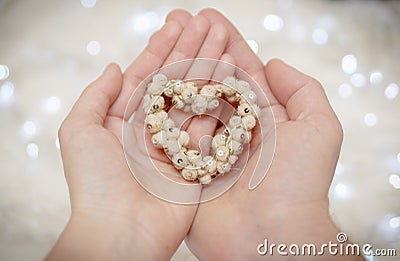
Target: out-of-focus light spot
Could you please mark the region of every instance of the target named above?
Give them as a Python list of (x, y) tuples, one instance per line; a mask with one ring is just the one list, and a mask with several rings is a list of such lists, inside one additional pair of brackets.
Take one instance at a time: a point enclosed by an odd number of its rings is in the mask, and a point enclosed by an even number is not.
[(389, 183), (396, 189), (400, 189), (400, 177), (398, 175), (394, 174), (393, 174), (391, 175), (390, 175), (389, 179)]
[(371, 255), (367, 255), (363, 254), (364, 259), (367, 261), (376, 261), (376, 260), (375, 256)]
[(10, 82), (5, 82), (0, 88), (0, 106), (8, 106), (12, 104), (14, 100), (14, 87), (12, 83)]
[(335, 174), (335, 175), (339, 175), (343, 173), (344, 169), (343, 163), (342, 165), (340, 162), (338, 162), (336, 167)]
[(9, 70), (8, 66), (4, 65), (0, 65), (0, 80), (4, 80), (8, 78), (9, 74)]
[(367, 124), (365, 125), (370, 127), (376, 125), (377, 121), (377, 118), (375, 114), (371, 113), (367, 113), (364, 117), (364, 123)]
[(89, 54), (93, 56), (97, 55), (101, 50), (101, 44), (97, 41), (90, 41), (87, 45), (86, 49)]
[(383, 76), (381, 72), (377, 71), (370, 73), (370, 75), (369, 80), (371, 84), (380, 84), (382, 80)]
[(353, 86), (358, 87), (363, 87), (366, 83), (366, 79), (364, 75), (360, 73), (356, 73), (351, 76), (350, 80)]
[(160, 23), (160, 18), (158, 14), (154, 12), (141, 12), (132, 16), (130, 23), (131, 26), (135, 32), (141, 34), (150, 33), (158, 27)]
[(59, 148), (60, 150), (60, 142), (58, 137), (55, 142), (55, 144), (58, 150)]
[(392, 83), (388, 85), (385, 90), (385, 94), (386, 98), (391, 100), (392, 99), (396, 98), (397, 94), (398, 96), (399, 90), (399, 86), (397, 84), (393, 83)]
[(283, 8), (287, 8), (286, 9), (291, 7), (292, 5), (292, 0), (278, 0), (278, 3), (277, 3), (279, 7)]
[(328, 34), (325, 30), (318, 28), (314, 30), (312, 34), (312, 39), (315, 44), (320, 45), (325, 45), (327, 43), (328, 39)]
[(400, 230), (398, 226), (397, 227), (399, 221), (398, 218), (400, 218), (397, 214), (391, 213), (389, 213), (383, 217), (378, 223), (379, 234), (378, 238), (384, 240), (388, 243), (394, 243), (398, 242)]
[(34, 143), (31, 143), (26, 146), (26, 152), (29, 157), (33, 159), (37, 159), (39, 154), (39, 149), (38, 145)]
[(59, 98), (54, 96), (48, 98), (44, 101), (43, 106), (44, 111), (50, 114), (56, 114), (59, 110), (61, 106), (61, 102)]
[(334, 191), (334, 196), (337, 198), (342, 199), (346, 199), (350, 197), (351, 196), (351, 192), (350, 187), (344, 184), (340, 183), (336, 185)]
[(95, 6), (96, 4), (96, 0), (81, 0), (81, 3), (83, 7), (87, 8), (91, 8)]
[(396, 229), (396, 228), (400, 228), (400, 216), (396, 216), (398, 217), (394, 217), (389, 220), (389, 224), (391, 228)]
[(278, 31), (282, 29), (284, 25), (284, 21), (283, 20), (280, 16), (273, 14), (268, 14), (270, 15), (266, 15), (264, 19), (263, 24), (265, 28), (266, 29), (270, 31)]
[(253, 52), (257, 54), (258, 52), (259, 47), (257, 42), (254, 40), (247, 40), (247, 43), (253, 51)]
[(34, 137), (36, 135), (37, 131), (37, 125), (32, 121), (25, 121), (22, 127), (23, 135), (24, 137), (29, 138)]
[(338, 89), (339, 95), (343, 98), (347, 98), (351, 96), (352, 94), (352, 86), (350, 84), (344, 83), (340, 85)]
[(356, 71), (357, 67), (357, 60), (355, 56), (350, 54), (345, 56), (342, 59), (342, 70), (347, 74), (352, 74)]

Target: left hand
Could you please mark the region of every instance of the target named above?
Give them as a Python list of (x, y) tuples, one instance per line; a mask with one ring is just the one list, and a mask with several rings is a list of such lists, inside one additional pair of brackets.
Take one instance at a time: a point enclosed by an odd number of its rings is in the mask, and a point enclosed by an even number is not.
[[(124, 121), (124, 112), (133, 91), (145, 77), (164, 65), (180, 60), (198, 57), (220, 59), (226, 44), (226, 32), (222, 26), (212, 25), (202, 16), (192, 17), (188, 14), (182, 16), (179, 22), (167, 20), (166, 24), (152, 36), (147, 47), (122, 75), (118, 65), (111, 64), (100, 77), (86, 88), (61, 126), (59, 133), (63, 163), (70, 194), (72, 211), (69, 223), (48, 258), (73, 260), (80, 259), (139, 259), (165, 260), (171, 257), (187, 234), (192, 223), (198, 205), (185, 206), (167, 203), (153, 196), (143, 189), (133, 177), (126, 162), (121, 140), (121, 132)], [(194, 121), (189, 125), (196, 130), (195, 125), (200, 123)], [(156, 161), (157, 155), (151, 155)], [(142, 110), (139, 105), (137, 110)]]

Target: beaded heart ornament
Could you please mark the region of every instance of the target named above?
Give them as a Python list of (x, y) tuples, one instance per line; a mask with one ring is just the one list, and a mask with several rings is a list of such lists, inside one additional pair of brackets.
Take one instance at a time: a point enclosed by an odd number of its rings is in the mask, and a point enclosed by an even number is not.
[[(143, 108), (146, 114), (145, 127), (152, 136), (151, 141), (155, 147), (163, 150), (168, 155), (176, 169), (180, 171), (183, 178), (188, 181), (209, 184), (213, 178), (229, 172), (232, 166), (236, 163), (246, 144), (250, 143), (252, 136), (252, 129), (256, 126), (258, 117), (260, 113), (260, 109), (256, 102), (257, 97), (246, 81), (239, 80), (234, 77), (227, 77), (221, 84), (208, 84), (198, 88), (194, 82), (179, 80), (168, 80), (164, 74), (156, 74), (147, 87), (147, 92), (143, 100)], [(168, 115), (167, 109), (172, 106), (185, 112), (191, 112), (197, 115), (201, 115), (219, 107), (220, 103), (219, 99), (224, 99), (233, 106), (237, 106), (237, 115), (232, 116), (224, 130), (213, 137), (212, 142), (212, 155), (202, 157), (199, 151), (189, 148), (190, 136), (188, 132), (179, 129), (174, 122)]]

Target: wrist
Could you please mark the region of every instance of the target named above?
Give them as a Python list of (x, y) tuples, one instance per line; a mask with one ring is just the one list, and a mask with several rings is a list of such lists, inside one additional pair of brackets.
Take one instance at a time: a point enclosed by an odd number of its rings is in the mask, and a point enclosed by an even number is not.
[(150, 240), (146, 238), (141, 227), (127, 222), (123, 219), (118, 220), (114, 217), (109, 217), (88, 215), (84, 213), (73, 213), (65, 229), (61, 235), (52, 251), (49, 255), (47, 260), (119, 260), (142, 259), (151, 260), (164, 258), (151, 248), (153, 247)]
[[(285, 213), (276, 213), (269, 223), (269, 235), (267, 239), (269, 245), (274, 244), (278, 245), (283, 244), (287, 247), (284, 252), (288, 252), (288, 247), (294, 244), (298, 246), (301, 251), (304, 246), (311, 245), (315, 246), (316, 257), (330, 257), (342, 260), (363, 260), (362, 256), (356, 254), (342, 255), (334, 254), (341, 244), (346, 245), (351, 243), (350, 241), (342, 242), (338, 241), (338, 237), (340, 230), (333, 221), (329, 214), (328, 201), (323, 201), (319, 202), (310, 202), (310, 204), (302, 202), (301, 207), (291, 206), (292, 207), (285, 206)], [(304, 260), (312, 259), (313, 255), (305, 256), (301, 256), (297, 255), (298, 259)], [(334, 246), (332, 252), (330, 252), (330, 245)], [(296, 253), (295, 248), (293, 248), (294, 253)], [(274, 253), (277, 254), (277, 248)], [(280, 256), (284, 259), (284, 256)]]
[(322, 201), (307, 203), (301, 202), (299, 207), (297, 204), (281, 206), (274, 208), (274, 210), (267, 215), (269, 228), (268, 231), (271, 231), (271, 235), (281, 242), (290, 243), (314, 242), (313, 243), (323, 242), (327, 240), (329, 241), (332, 237), (335, 237), (339, 230), (330, 217), (328, 207), (328, 202)]

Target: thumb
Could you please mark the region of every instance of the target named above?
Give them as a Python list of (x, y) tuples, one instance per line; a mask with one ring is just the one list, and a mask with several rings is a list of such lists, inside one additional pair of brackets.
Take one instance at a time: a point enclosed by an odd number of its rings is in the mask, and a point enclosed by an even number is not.
[(336, 115), (331, 107), (323, 88), (319, 82), (313, 78), (300, 72), (282, 61), (277, 59), (273, 59), (267, 63), (264, 69), (268, 83), (274, 95), (278, 100), (286, 109), (290, 120), (295, 121), (306, 121), (311, 124), (320, 131), (322, 130), (327, 134), (336, 134), (341, 141), (342, 129)]
[(118, 65), (113, 63), (108, 65), (102, 75), (88, 86), (83, 92), (71, 110), (64, 123), (72, 122), (81, 126), (92, 125), (103, 125), (109, 109), (112, 104), (118, 96), (121, 90), (122, 82), (122, 76), (121, 71)]

